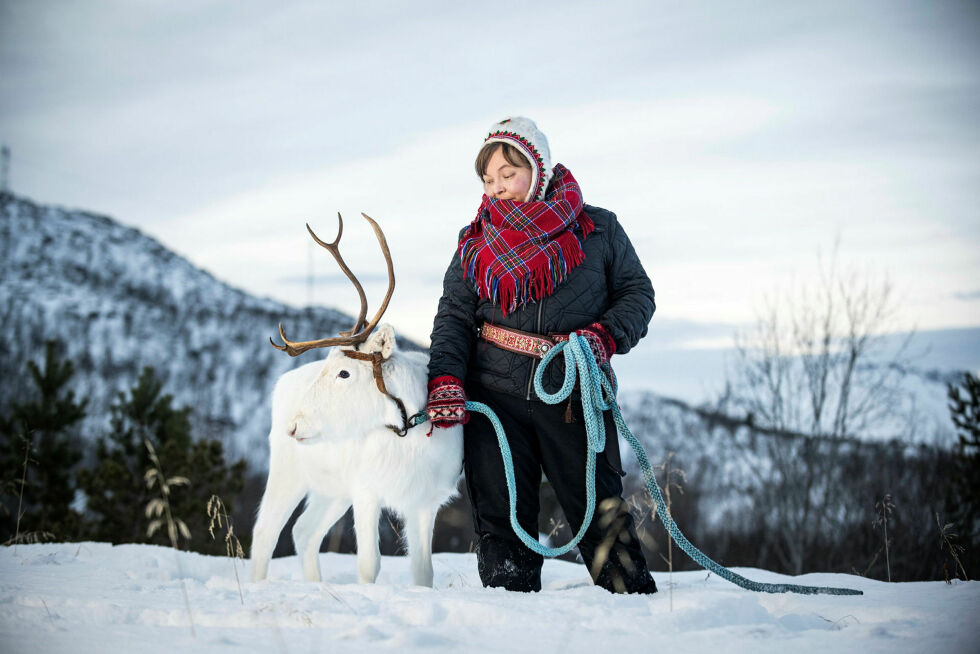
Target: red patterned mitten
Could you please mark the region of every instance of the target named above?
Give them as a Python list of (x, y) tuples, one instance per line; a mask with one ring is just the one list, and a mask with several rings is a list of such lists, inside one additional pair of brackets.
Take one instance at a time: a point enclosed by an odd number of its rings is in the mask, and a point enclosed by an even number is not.
[(426, 410), (429, 418), (435, 427), (445, 428), (468, 422), (469, 414), (465, 408), (466, 396), (460, 380), (454, 376), (439, 376), (428, 383), (429, 393)]
[(615, 352), (616, 348), (614, 340), (607, 330), (599, 322), (595, 322), (586, 327), (575, 331), (574, 333), (583, 338), (585, 338), (591, 348), (597, 364), (601, 367), (603, 363), (607, 363)]

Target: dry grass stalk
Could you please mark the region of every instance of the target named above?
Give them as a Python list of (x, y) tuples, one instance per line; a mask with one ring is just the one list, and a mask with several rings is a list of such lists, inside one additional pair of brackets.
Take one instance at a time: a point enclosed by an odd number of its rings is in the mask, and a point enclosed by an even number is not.
[(548, 539), (552, 539), (565, 525), (565, 524), (561, 519), (549, 518), (549, 523), (551, 527), (550, 531), (546, 534)]
[(156, 486), (160, 491), (160, 497), (151, 499), (144, 510), (147, 518), (154, 518), (150, 523), (147, 530), (147, 537), (151, 536), (165, 523), (174, 553), (192, 636), (196, 637), (193, 618), (179, 556), (179, 536), (189, 541), (192, 535), (182, 519), (173, 517), (170, 501), (171, 488), (190, 484), (189, 478), (178, 476), (168, 477), (163, 473), (161, 463), (151, 442), (144, 438), (144, 442), (153, 464), (146, 472), (144, 476), (147, 488), (151, 490)]
[(239, 540), (235, 534), (233, 525), (223, 502), (219, 496), (213, 494), (207, 504), (207, 512), (210, 520), (208, 529), (212, 539), (215, 539), (215, 528), (225, 528), (225, 534), (224, 539), (226, 555), (231, 558), (242, 605), (244, 605), (244, 598), (239, 574), (237, 568), (237, 559), (244, 561), (245, 555)]
[(626, 500), (628, 505), (635, 517), (635, 530), (642, 545), (649, 550), (658, 551), (658, 545), (651, 531), (647, 526), (647, 518), (651, 519), (651, 527), (655, 525), (656, 507), (655, 503), (649, 496), (645, 489), (632, 493)]
[(863, 572), (859, 571), (853, 566), (851, 567), (853, 573), (863, 577), (867, 577), (870, 571), (874, 565), (877, 561), (883, 550), (883, 547), (876, 551), (873, 555), (868, 565)]
[[(964, 568), (960, 560), (959, 555), (965, 551), (964, 547), (956, 543), (957, 534), (952, 531), (953, 523), (948, 523), (943, 526), (937, 511), (936, 516), (936, 521), (940, 531), (940, 549), (948, 555), (952, 557), (960, 572), (963, 581), (967, 581), (968, 577)], [(951, 584), (950, 576), (946, 561), (945, 559), (943, 565), (946, 583)]]
[(154, 518), (150, 523), (147, 530), (147, 537), (151, 537), (160, 527), (166, 524), (169, 538), (174, 549), (179, 550), (179, 536), (189, 541), (191, 537), (190, 532), (184, 521), (173, 516), (169, 498), (173, 487), (189, 485), (190, 481), (186, 477), (178, 476), (167, 478), (164, 474), (158, 457), (150, 441), (143, 439), (154, 466), (146, 471), (144, 476), (147, 488), (151, 490), (156, 486), (160, 488), (161, 496), (150, 500), (145, 509), (146, 518)]
[[(597, 508), (598, 512), (595, 518), (604, 536), (596, 548), (590, 569), (590, 573), (594, 582), (598, 580), (604, 565), (609, 558), (616, 541), (628, 537), (628, 533), (624, 529), (624, 514), (628, 513), (628, 506), (626, 502), (618, 498), (611, 497), (603, 500)], [(625, 580), (617, 570), (610, 568), (611, 581), (614, 592), (623, 593), (627, 591)], [(628, 571), (632, 571), (633, 563), (621, 550), (619, 556), (620, 562)]]
[(53, 624), (54, 620), (54, 619), (46, 603), (43, 598), (39, 598), (46, 612), (48, 618)]
[(392, 514), (388, 511), (384, 511), (383, 514), (396, 539), (397, 546), (401, 551), (403, 553), (407, 553), (407, 548), (404, 537), (398, 525), (392, 518)]
[(29, 463), (38, 463), (29, 457), (32, 449), (32, 439), (23, 435), (24, 447), (24, 457), (22, 469), (22, 478), (18, 495), (18, 505), (16, 519), (15, 535), (13, 539), (14, 551), (14, 555), (16, 555), (16, 546), (21, 540), (19, 529), (23, 511), (22, 506), (24, 489), (26, 485), (26, 476)]
[(889, 540), (887, 530), (887, 526), (893, 510), (895, 506), (892, 502), (890, 494), (885, 494), (882, 500), (876, 503), (875, 508), (876, 516), (873, 522), (874, 527), (881, 525), (883, 530), (883, 538), (886, 562), (887, 580), (891, 582), (891, 578), (889, 552)]
[(53, 541), (56, 537), (52, 532), (44, 531), (32, 531), (21, 534), (17, 534), (2, 544), (6, 546), (22, 544), (34, 544)]
[[(663, 473), (664, 484), (663, 491), (668, 517), (672, 517), (671, 511), (672, 505), (672, 496), (671, 489), (676, 488), (679, 493), (683, 495), (683, 485), (679, 482), (686, 482), (686, 473), (683, 469), (672, 467), (672, 460), (676, 453), (671, 450), (662, 464), (658, 466)], [(671, 533), (667, 529), (668, 549), (668, 557), (660, 556), (667, 562), (669, 573), (668, 580), (670, 611), (673, 607), (672, 594), (673, 587), (672, 578), (673, 565), (672, 556), (672, 548), (673, 544)], [(681, 481), (674, 481), (675, 477)]]

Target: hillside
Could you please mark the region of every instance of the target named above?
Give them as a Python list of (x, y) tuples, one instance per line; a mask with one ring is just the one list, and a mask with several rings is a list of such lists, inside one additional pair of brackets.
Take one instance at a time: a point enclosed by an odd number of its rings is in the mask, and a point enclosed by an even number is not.
[(314, 352), (295, 359), (273, 349), (268, 342), (281, 320), (291, 336), (311, 338), (350, 328), (354, 318), (332, 309), (313, 307), (298, 309), (268, 299), (255, 297), (223, 283), (138, 230), (93, 213), (40, 205), (24, 198), (4, 194), (0, 198), (0, 310), (4, 332), (0, 344), (0, 397), (8, 401), (23, 394), (24, 363), (41, 355), (45, 339), (61, 338), (78, 369), (72, 386), (77, 396), (87, 398), (90, 417), (82, 427), (83, 437), (90, 438), (106, 429), (108, 408), (119, 392), (130, 389), (143, 366), (153, 366), (178, 404), (192, 407), (195, 435), (222, 438), (231, 452), (264, 467), (269, 419), (269, 398), (276, 378), (285, 371), (323, 355)]

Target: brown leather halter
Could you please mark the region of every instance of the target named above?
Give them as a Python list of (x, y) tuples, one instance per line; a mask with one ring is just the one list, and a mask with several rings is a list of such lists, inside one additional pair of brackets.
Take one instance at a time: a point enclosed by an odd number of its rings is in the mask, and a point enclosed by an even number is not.
[(396, 404), (400, 412), (402, 420), (402, 426), (398, 427), (389, 424), (385, 426), (401, 437), (405, 437), (410, 426), (408, 422), (407, 412), (401, 399), (391, 394), (387, 389), (383, 377), (382, 364), (386, 359), (379, 353), (364, 353), (353, 350), (342, 350), (342, 353), (349, 358), (362, 361), (368, 361), (372, 363), (373, 373), (374, 378), (379, 391), (384, 395), (393, 400)]

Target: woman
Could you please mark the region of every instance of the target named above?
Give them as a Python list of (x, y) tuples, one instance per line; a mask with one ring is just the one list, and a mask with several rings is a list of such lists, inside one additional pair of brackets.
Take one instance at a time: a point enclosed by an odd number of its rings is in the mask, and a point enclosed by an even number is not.
[[(573, 530), (577, 530), (585, 513), (585, 468), (587, 451), (584, 420), (577, 394), (564, 405), (548, 405), (537, 399), (532, 380), (541, 357), (555, 342), (573, 332), (586, 339), (600, 365), (616, 353), (625, 354), (644, 336), (655, 308), (653, 288), (629, 240), (612, 212), (584, 204), (579, 186), (567, 167), (551, 164), (548, 142), (532, 120), (515, 116), (493, 125), (478, 155), (475, 168), (485, 188), (475, 220), (461, 232), (456, 253), (446, 273), (443, 292), (431, 335), (428, 414), (436, 428), (464, 423), (464, 470), (473, 512), (479, 570), (484, 585), (519, 591), (539, 591), (542, 557), (521, 544), (510, 525), (508, 496), (501, 456), (492, 425), (481, 416), (471, 421), (464, 407), (467, 398), (485, 403), (499, 416), (513, 454), (519, 523), (527, 533), (538, 534), (539, 489), (542, 471), (547, 476)], [(606, 413), (607, 446), (596, 469), (597, 514), (578, 547), (595, 583), (613, 592), (656, 593), (635, 533), (632, 518), (622, 498), (622, 472), (615, 426)], [(560, 356), (545, 373), (545, 387), (552, 391), (560, 386), (565, 372)]]

